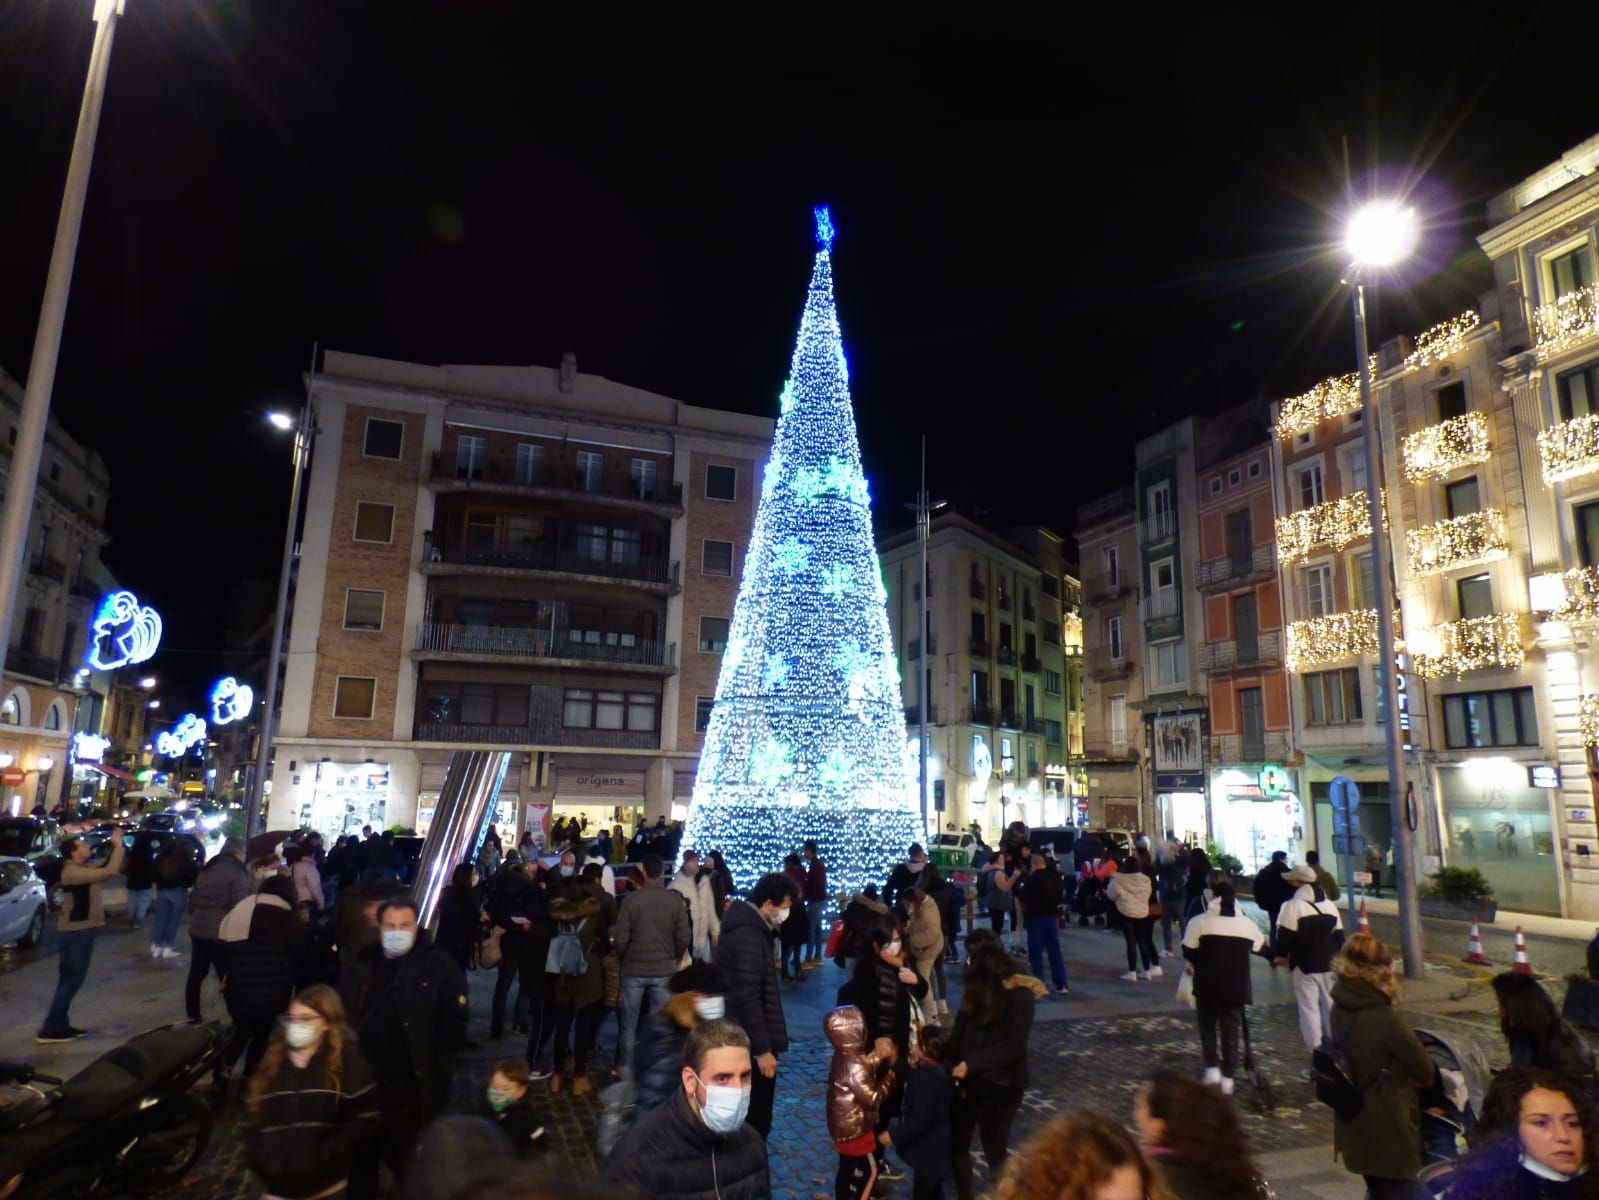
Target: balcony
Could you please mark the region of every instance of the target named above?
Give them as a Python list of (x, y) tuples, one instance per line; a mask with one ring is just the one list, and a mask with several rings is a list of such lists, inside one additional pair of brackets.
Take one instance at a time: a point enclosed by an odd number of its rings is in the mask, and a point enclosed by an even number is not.
[(1483, 413), (1474, 411), (1444, 421), (1407, 436), (1402, 443), (1402, 455), (1406, 479), (1413, 483), (1444, 479), (1456, 469), (1485, 462), (1490, 456), (1487, 416)]
[(1215, 760), (1218, 764), (1234, 765), (1262, 765), (1267, 762), (1281, 762), (1289, 756), (1287, 733), (1280, 731), (1266, 731), (1261, 738), (1252, 741), (1240, 734), (1220, 735), (1213, 738), (1217, 752)]
[(432, 722), (418, 720), (414, 726), (414, 741), (475, 745), (554, 745), (568, 747), (593, 747), (623, 749), (655, 749), (659, 747), (660, 735), (658, 731), (567, 728), (556, 722), (539, 722), (526, 725), (484, 725), (455, 722)]
[(1005, 709), (1000, 711), (998, 723), (1001, 727), (1019, 730), (1023, 727), (1016, 711), (1010, 709)]
[(1034, 716), (1026, 716), (1021, 727), (1026, 734), (1043, 735), (1045, 732), (1045, 722), (1043, 718)]
[(970, 579), (969, 588), (970, 595), (972, 599), (986, 601), (987, 597), (987, 588), (983, 581), (978, 578), (974, 577)]
[(1091, 606), (1109, 603), (1119, 598), (1129, 590), (1130, 586), (1125, 576), (1120, 574), (1113, 576), (1106, 574), (1085, 577), (1082, 593), (1086, 604)]
[(1378, 611), (1374, 608), (1357, 610), (1293, 622), (1285, 630), (1285, 663), (1289, 672), (1300, 672), (1362, 655), (1375, 655), (1379, 652)]
[(995, 657), (999, 666), (1014, 666), (1016, 662), (1015, 650), (1009, 645), (1000, 644), (995, 651)]
[(1000, 610), (1009, 611), (1013, 608), (1013, 601), (1011, 596), (1002, 589), (997, 598), (997, 606)]
[(971, 637), (969, 644), (969, 651), (971, 656), (977, 658), (989, 658), (991, 654), (991, 647), (989, 642), (985, 639), (977, 637)]
[(659, 479), (646, 486), (641, 480), (601, 476), (597, 479), (574, 468), (543, 467), (534, 472), (518, 471), (514, 463), (498, 461), (482, 463), (469, 469), (436, 453), (432, 458), (430, 484), (439, 492), (470, 491), (493, 494), (526, 496), (562, 500), (577, 498), (594, 501), (604, 506), (645, 509), (650, 511), (671, 510), (672, 515), (681, 516), (683, 512), (682, 484)]
[(1322, 546), (1340, 550), (1358, 540), (1369, 538), (1371, 532), (1368, 493), (1364, 490), (1275, 519), (1277, 558), (1285, 565)]
[(1410, 573), (1417, 575), (1435, 574), (1472, 563), (1491, 561), (1508, 557), (1509, 549), (1504, 513), (1486, 509), (1409, 530), (1406, 535)]
[(1090, 762), (1135, 762), (1138, 756), (1135, 749), (1129, 743), (1125, 735), (1119, 736), (1098, 732), (1093, 736), (1084, 738), (1083, 757)]
[(28, 570), (31, 575), (60, 583), (66, 580), (67, 568), (64, 562), (42, 555), (38, 555), (30, 562)]
[(1141, 610), (1143, 618), (1146, 622), (1155, 622), (1181, 617), (1181, 595), (1174, 589), (1147, 594), (1141, 601)]
[(1599, 568), (1582, 567), (1566, 571), (1562, 577), (1564, 599), (1560, 606), (1550, 612), (1549, 620), (1581, 624), (1599, 623)]
[(1553, 425), (1538, 435), (1544, 482), (1550, 485), (1599, 470), (1599, 415), (1578, 417)]
[(1134, 661), (1126, 656), (1113, 657), (1108, 647), (1099, 647), (1089, 652), (1086, 656), (1085, 671), (1090, 677), (1101, 680), (1109, 680), (1129, 677), (1134, 669)]
[(1030, 603), (1023, 605), (1022, 614), (1022, 619), (1026, 621), (1035, 621), (1037, 618), (1036, 607)]
[(1267, 543), (1252, 547), (1247, 560), (1226, 555), (1203, 560), (1198, 563), (1195, 572), (1195, 587), (1203, 591), (1220, 591), (1266, 581), (1275, 574), (1275, 561), (1273, 547)]
[[(920, 660), (922, 648), (921, 639), (911, 639), (906, 646), (906, 661)], [(937, 638), (929, 637), (927, 644), (927, 656), (932, 657), (938, 653)]]
[[(905, 705), (904, 713), (907, 726), (920, 726), (920, 707), (914, 704)], [(929, 705), (927, 716), (928, 725), (936, 725), (939, 721), (939, 711), (937, 705)]]
[(1544, 359), (1577, 346), (1599, 335), (1599, 284), (1590, 284), (1560, 297), (1552, 303), (1537, 307), (1534, 312), (1537, 357)]
[(1041, 663), (1036, 654), (1030, 654), (1024, 653), (1021, 658), (1021, 668), (1024, 672), (1033, 673), (1039, 673), (1041, 670)]
[(1199, 648), (1199, 666), (1201, 670), (1217, 672), (1237, 669), (1280, 665), (1282, 658), (1282, 632), (1274, 630), (1259, 633), (1251, 644), (1242, 645), (1236, 640), (1202, 644)]
[(1075, 613), (1067, 613), (1064, 619), (1062, 637), (1064, 652), (1068, 655), (1080, 656), (1083, 652), (1083, 624), (1082, 617)]
[(626, 645), (606, 645), (574, 640), (568, 628), (525, 628), (429, 623), (418, 626), (413, 658), (455, 660), (497, 659), (580, 664), (601, 664), (609, 667), (645, 669), (651, 673), (670, 674), (676, 667), (676, 644), (652, 640)]
[(988, 704), (973, 704), (967, 709), (966, 718), (969, 723), (979, 725), (994, 725), (994, 712)]
[(495, 541), (476, 545), (464, 541), (431, 539), (420, 568), (423, 574), (483, 573), (520, 572), (582, 576), (598, 581), (622, 580), (658, 594), (672, 594), (679, 590), (679, 564), (664, 557), (638, 556), (618, 562), (615, 555), (601, 559), (575, 541), (569, 531), (562, 529), (554, 540), (517, 542)]
[(1412, 668), (1419, 677), (1427, 679), (1449, 676), (1458, 678), (1466, 672), (1484, 669), (1520, 667), (1526, 658), (1520, 637), (1520, 616), (1513, 613), (1500, 613), (1489, 616), (1444, 623), (1419, 632), (1409, 640)]
[(1176, 533), (1176, 522), (1175, 513), (1171, 511), (1153, 513), (1140, 521), (1141, 544), (1147, 546), (1156, 544), (1172, 539)]
[(7, 652), (5, 666), (8, 671), (53, 683), (58, 682), (62, 674), (58, 658), (13, 645)]

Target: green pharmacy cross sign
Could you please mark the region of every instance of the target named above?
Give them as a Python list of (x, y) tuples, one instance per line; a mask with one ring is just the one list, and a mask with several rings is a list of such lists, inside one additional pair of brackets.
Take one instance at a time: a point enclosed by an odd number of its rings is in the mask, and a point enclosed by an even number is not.
[(1281, 765), (1269, 763), (1263, 766), (1258, 777), (1259, 786), (1263, 795), (1267, 797), (1277, 797), (1289, 790), (1290, 780), (1287, 772)]

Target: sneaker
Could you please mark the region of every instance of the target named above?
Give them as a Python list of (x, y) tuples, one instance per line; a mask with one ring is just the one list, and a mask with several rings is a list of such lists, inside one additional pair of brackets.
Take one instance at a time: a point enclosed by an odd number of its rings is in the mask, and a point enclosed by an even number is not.
[(1069, 988), (1065, 984), (1056, 989), (1056, 994), (1062, 996), (1069, 995)]
[(898, 1181), (906, 1178), (906, 1174), (903, 1168), (893, 1164), (885, 1162), (880, 1167), (878, 1171), (878, 1178), (885, 1181)]
[(1119, 978), (1124, 981), (1137, 981), (1139, 977), (1137, 971), (1128, 971), (1121, 974)]
[(542, 1081), (550, 1079), (554, 1073), (550, 1070), (548, 1070), (538, 1067), (530, 1067), (529, 1074), (530, 1081)]
[(1164, 974), (1162, 967), (1157, 964), (1150, 967), (1146, 973), (1146, 977), (1150, 979), (1162, 978)]
[(36, 1036), (36, 1042), (40, 1044), (55, 1044), (71, 1042), (85, 1036), (86, 1031), (69, 1026), (59, 1031), (47, 1031), (41, 1030)]
[(1221, 1072), (1219, 1067), (1206, 1067), (1203, 1076), (1202, 1083), (1209, 1085), (1219, 1085), (1222, 1080)]
[(1234, 1080), (1229, 1077), (1223, 1077), (1220, 1081), (1220, 1087), (1222, 1094), (1230, 1096), (1234, 1093)]
[(162, 948), (159, 957), (163, 959), (174, 959), (182, 957), (181, 953), (171, 946)]
[(1168, 959), (1173, 957), (1173, 952), (1169, 949), (1162, 949), (1159, 953), (1159, 958)]
[(156, 945), (151, 945), (149, 951), (151, 959), (157, 959), (161, 957), (161, 947)]

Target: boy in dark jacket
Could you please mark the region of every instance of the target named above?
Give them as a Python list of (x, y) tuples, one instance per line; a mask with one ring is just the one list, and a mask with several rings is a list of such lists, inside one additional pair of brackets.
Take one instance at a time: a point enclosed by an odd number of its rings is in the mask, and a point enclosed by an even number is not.
[(672, 997), (662, 1009), (645, 1017), (641, 1027), (634, 1060), (635, 1112), (640, 1115), (670, 1098), (674, 1090), (680, 1089), (684, 1046), (693, 1029), (704, 1021), (723, 1018), (726, 1009), (727, 977), (714, 963), (694, 962), (672, 976), (668, 985)]
[(949, 1035), (941, 1026), (925, 1024), (918, 1035), (915, 1060), (905, 1083), (901, 1116), (892, 1122), (881, 1136), (882, 1145), (892, 1148), (913, 1172), (913, 1200), (942, 1200), (943, 1184), (953, 1175), (951, 1147), (952, 1137), (951, 1115), (955, 1099), (955, 1083), (948, 1070)]
[(486, 1093), (487, 1117), (505, 1134), (519, 1158), (528, 1158), (545, 1148), (544, 1129), (534, 1112), (529, 1091), (530, 1071), (525, 1059), (509, 1058), (494, 1063)]

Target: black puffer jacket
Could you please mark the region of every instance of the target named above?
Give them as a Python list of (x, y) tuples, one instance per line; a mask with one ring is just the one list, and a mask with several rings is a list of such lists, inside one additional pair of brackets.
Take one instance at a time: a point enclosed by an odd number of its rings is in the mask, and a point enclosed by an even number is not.
[(949, 1049), (950, 1060), (969, 1064), (965, 1086), (973, 1094), (980, 1097), (1023, 1092), (1028, 1084), (1028, 1047), (1037, 999), (1047, 993), (1044, 985), (1033, 976), (1017, 973), (1005, 980), (997, 1010), (988, 1025), (978, 1025), (963, 1008), (957, 1015)]
[(639, 1115), (668, 1101), (674, 1090), (681, 1091), (681, 1072), (683, 1064), (683, 1049), (689, 1034), (699, 1022), (693, 995), (683, 993), (672, 997), (659, 1011), (651, 1013), (641, 1024), (635, 1053), (634, 1074), (636, 1087), (635, 1104)]
[(915, 962), (908, 954), (904, 956), (904, 966), (917, 976), (915, 984), (907, 985), (898, 978), (899, 967), (884, 961), (878, 954), (865, 954), (857, 960), (850, 980), (837, 991), (838, 1005), (853, 1004), (861, 1010), (866, 1024), (866, 1040), (868, 1045), (881, 1036), (894, 1042), (902, 1061), (909, 1061), (910, 999), (913, 995), (920, 1002), (927, 997), (928, 983), (916, 970)]
[(332, 1089), (327, 1067), (328, 1051), (322, 1050), (302, 1071), (285, 1059), (262, 1095), (259, 1114), (245, 1123), (245, 1145), (248, 1165), (260, 1176), (268, 1193), (289, 1199), (317, 1196), (345, 1180), (352, 1158), (378, 1129), (379, 1116), (370, 1068), (354, 1044), (345, 1045), (337, 1093)]
[(746, 901), (735, 901), (723, 917), (720, 937), (714, 956), (716, 964), (727, 974), (729, 989), (726, 999), (727, 1018), (742, 1027), (749, 1036), (751, 1057), (788, 1051), (788, 1037), (772, 944), (774, 933), (758, 910)]
[(670, 1100), (642, 1116), (606, 1159), (600, 1177), (607, 1183), (622, 1187), (647, 1200), (767, 1200), (772, 1195), (765, 1142), (755, 1129), (746, 1123), (733, 1133), (722, 1137), (709, 1130), (690, 1105), (686, 1093), (680, 1086)]
[(236, 1020), (268, 1020), (285, 1012), (296, 987), (306, 980), (308, 968), (309, 927), (287, 908), (263, 901), (256, 905), (251, 916), (249, 936), (243, 941), (223, 943), (223, 994), (229, 1013)]

